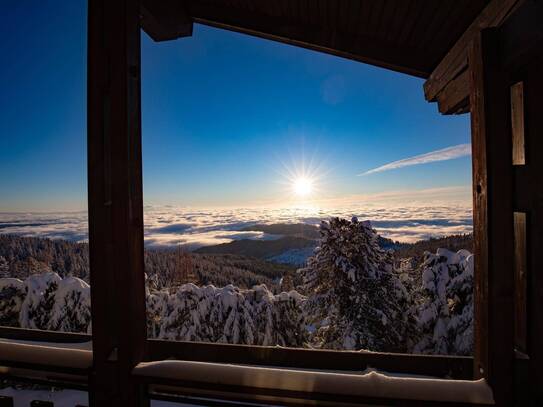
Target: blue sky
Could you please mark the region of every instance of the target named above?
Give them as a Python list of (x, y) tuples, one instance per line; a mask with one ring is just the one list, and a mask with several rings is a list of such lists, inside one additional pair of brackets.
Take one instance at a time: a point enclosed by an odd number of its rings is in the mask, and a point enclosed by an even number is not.
[[(142, 33), (142, 107), (144, 162), (144, 194), (146, 203), (203, 206), (238, 205), (284, 201), (291, 198), (287, 173), (307, 171), (316, 175), (314, 198), (338, 198), (355, 195), (388, 193), (392, 191), (467, 186), (471, 183), (470, 156), (443, 161), (422, 160), (426, 164), (393, 166), (361, 176), (356, 176), (397, 161), (470, 142), (469, 116), (440, 116), (435, 105), (424, 101), (422, 80), (347, 60), (234, 33), (196, 25), (192, 37), (164, 43), (155, 43)], [(0, 211), (44, 211), (85, 209), (86, 205), (86, 3), (81, 1), (34, 1), (26, 0), (4, 7), (0, 22), (0, 87)]]

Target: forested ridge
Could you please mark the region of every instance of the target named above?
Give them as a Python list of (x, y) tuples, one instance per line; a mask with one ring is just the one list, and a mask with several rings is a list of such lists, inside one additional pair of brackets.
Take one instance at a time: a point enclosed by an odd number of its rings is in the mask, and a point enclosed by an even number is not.
[[(160, 273), (150, 273), (146, 281), (147, 323), (149, 336), (157, 338), (242, 344), (380, 351), (470, 355), (473, 347), (473, 255), (464, 248), (455, 252), (442, 248), (423, 254), (420, 260), (409, 258), (397, 259), (393, 252), (380, 247), (380, 237), (368, 222), (333, 218), (321, 224), (319, 244), (305, 266), (295, 271), (255, 259), (226, 255), (196, 255), (182, 251), (146, 252), (146, 266)], [(82, 272), (81, 263), (85, 257), (85, 245), (80, 245), (71, 253), (64, 242), (41, 241), (34, 239), (4, 237), (10, 245), (1, 252), (2, 274), (0, 278), (0, 325), (90, 333), (90, 287), (84, 280), (73, 275), (60, 275), (52, 268)], [(11, 267), (26, 276), (9, 275)], [(57, 260), (68, 252), (70, 256), (62, 262)], [(23, 271), (26, 263), (34, 268), (30, 271)], [(201, 281), (207, 276), (213, 279), (213, 283)], [(250, 286), (255, 279), (260, 281)]]

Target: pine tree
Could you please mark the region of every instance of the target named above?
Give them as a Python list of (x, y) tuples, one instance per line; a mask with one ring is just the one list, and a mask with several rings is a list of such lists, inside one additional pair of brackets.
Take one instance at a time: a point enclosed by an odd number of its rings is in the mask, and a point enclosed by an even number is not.
[(21, 307), (26, 295), (26, 291), (25, 284), (21, 280), (13, 278), (0, 278), (0, 326), (19, 327), (19, 318)]
[(198, 287), (193, 284), (185, 284), (174, 294), (167, 296), (152, 297), (147, 301), (153, 303), (151, 319), (159, 322), (160, 327), (159, 338), (170, 339), (240, 344), (263, 345), (302, 346), (305, 340), (303, 318), (300, 305), (304, 298), (295, 292), (273, 295), (264, 285), (256, 286), (248, 290), (242, 290), (231, 285), (221, 288), (212, 286)]
[(350, 221), (333, 217), (329, 222), (321, 222), (321, 242), (308, 262), (307, 267), (299, 270), (304, 280), (303, 290), (308, 297), (305, 306), (311, 337), (311, 346), (339, 349), (365, 349), (375, 351), (404, 351), (407, 346), (406, 340), (407, 322), (404, 311), (407, 306), (407, 292), (393, 269), (393, 260), (391, 254), (381, 249), (378, 244), (378, 236), (369, 223), (359, 222), (355, 217)]
[(0, 256), (0, 278), (6, 278), (10, 277), (9, 270), (9, 265), (6, 259), (2, 256)]
[(419, 271), (422, 275), (422, 286), (416, 294), (418, 306), (415, 311), (419, 331), (417, 341), (413, 350), (417, 353), (468, 355), (472, 353), (473, 341), (473, 255), (466, 250), (461, 250), (455, 253), (445, 249), (438, 249), (435, 254), (425, 252), (424, 259)]
[(47, 329), (56, 331), (75, 332), (86, 332), (90, 333), (91, 320), (90, 295), (90, 286), (81, 279), (74, 277), (66, 277), (59, 282), (57, 290), (55, 292), (55, 300), (50, 319), (47, 325)]
[(48, 325), (55, 302), (55, 294), (61, 279), (58, 274), (50, 272), (42, 275), (32, 275), (25, 280), (26, 290), (26, 296), (22, 305), (19, 320), (20, 326), (24, 328), (41, 329), (48, 329)]

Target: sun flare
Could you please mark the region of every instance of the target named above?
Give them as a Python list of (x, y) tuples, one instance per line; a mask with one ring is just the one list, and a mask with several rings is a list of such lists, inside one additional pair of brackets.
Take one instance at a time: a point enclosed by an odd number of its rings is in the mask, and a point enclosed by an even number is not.
[(276, 167), (276, 171), (279, 176), (276, 182), (282, 185), (281, 191), (282, 197), (277, 199), (277, 202), (297, 207), (310, 205), (314, 206), (324, 196), (324, 192), (330, 187), (327, 181), (328, 176), (331, 170), (327, 166), (325, 162), (315, 153), (308, 157), (303, 152), (295, 155), (291, 153), (286, 155), (286, 157), (278, 157), (276, 163), (281, 164)]
[(304, 177), (299, 177), (294, 180), (292, 186), (294, 193), (298, 196), (302, 197), (306, 197), (311, 194), (311, 193), (313, 189), (313, 183), (311, 179)]

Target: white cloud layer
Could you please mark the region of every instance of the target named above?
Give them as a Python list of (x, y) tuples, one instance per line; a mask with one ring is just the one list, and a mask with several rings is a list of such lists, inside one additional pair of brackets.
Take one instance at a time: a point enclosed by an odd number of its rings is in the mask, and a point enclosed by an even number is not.
[[(200, 209), (183, 207), (145, 206), (145, 244), (151, 247), (165, 247), (177, 245), (183, 245), (191, 249), (203, 246), (224, 243), (241, 239), (274, 239), (279, 237), (256, 231), (244, 231), (243, 228), (258, 223), (294, 223), (299, 222), (318, 225), (321, 220), (334, 216), (349, 218), (355, 216), (362, 220), (370, 220), (379, 233), (395, 240), (410, 242), (428, 238), (472, 231), (472, 212), (469, 188), (454, 187), (419, 191), (418, 199), (410, 198), (404, 193), (398, 193), (397, 199), (390, 193), (384, 196), (356, 196), (326, 205), (282, 208), (277, 206), (257, 207)], [(9, 233), (18, 235), (47, 237), (55, 239), (61, 238), (73, 241), (87, 241), (88, 225), (86, 211), (78, 213), (0, 213), (0, 233)], [(451, 195), (456, 195), (458, 199), (451, 199)], [(431, 201), (430, 196), (437, 198)]]
[(392, 162), (357, 175), (360, 176), (396, 169), (404, 167), (429, 163), (433, 162), (444, 161), (458, 158), (471, 155), (471, 144), (462, 144), (453, 146), (438, 150), (415, 156)]

